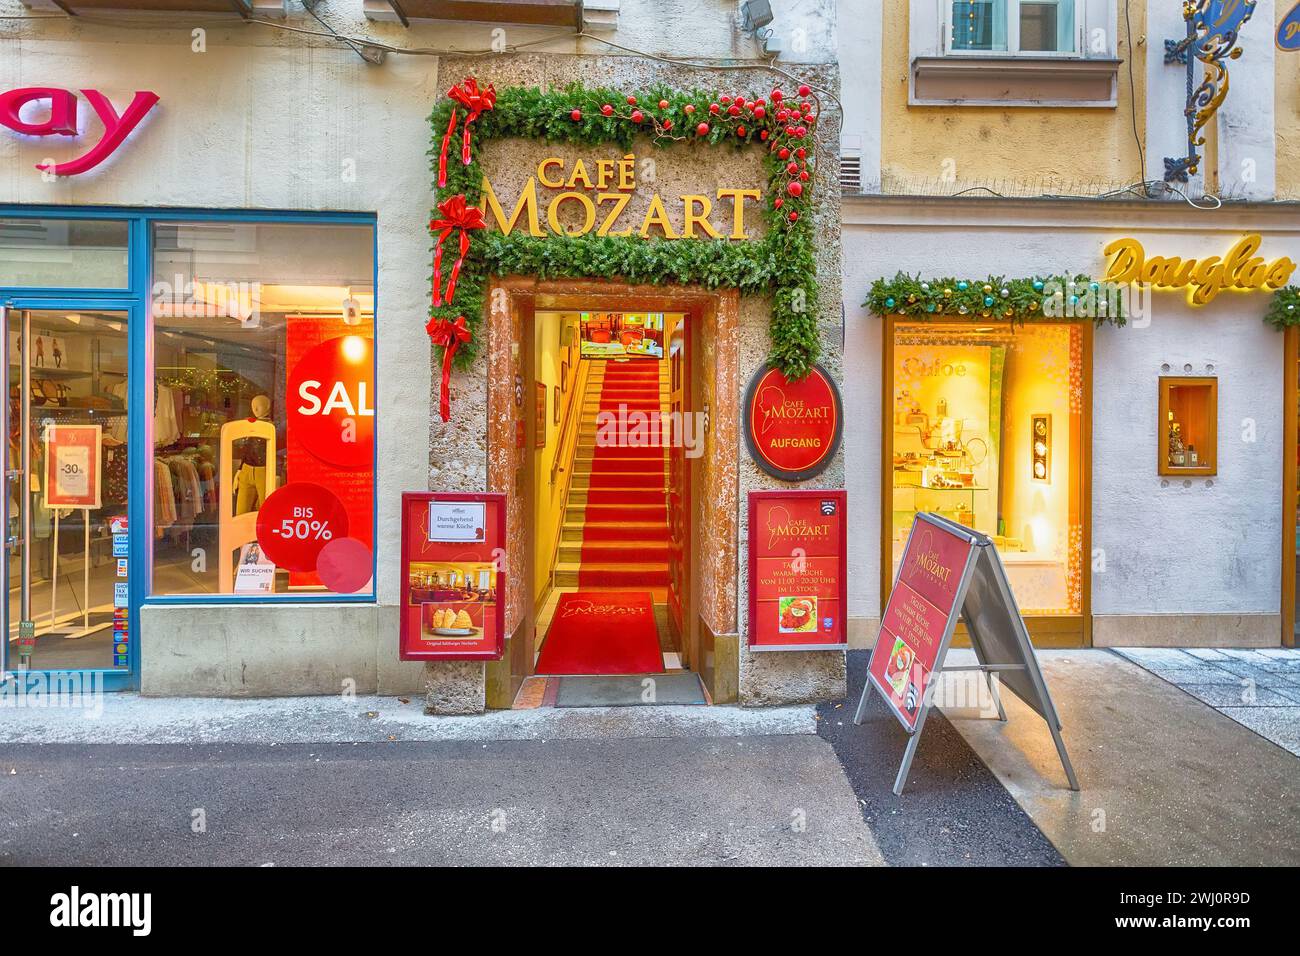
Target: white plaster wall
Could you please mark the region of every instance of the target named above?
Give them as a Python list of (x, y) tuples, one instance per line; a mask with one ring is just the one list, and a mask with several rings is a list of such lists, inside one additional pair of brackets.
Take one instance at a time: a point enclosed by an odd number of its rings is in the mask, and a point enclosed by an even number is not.
[(883, 8), (882, 3), (864, 3), (860, 0), (838, 0), (838, 26), (837, 35), (843, 97), (843, 126), (841, 134), (842, 154), (861, 156), (861, 179), (863, 193), (879, 193), (881, 184), (881, 146), (882, 60), (881, 55)]
[(1241, 57), (1229, 62), (1230, 92), (1217, 114), (1219, 189), (1221, 195), (1235, 199), (1268, 200), (1275, 197), (1276, 149), (1274, 101), (1276, 47), (1272, 35), (1276, 25), (1274, 0), (1256, 0), (1256, 10), (1240, 32)]
[[(1149, 327), (1101, 328), (1094, 337), (1092, 512), (1094, 549), (1105, 549), (1105, 570), (1093, 574), (1093, 615), (1277, 614), (1280, 603), (1283, 458), (1295, 450), (1283, 434), (1283, 337), (1262, 322), (1269, 295), (1224, 293), (1209, 306), (1191, 307), (1178, 292), (1156, 293)], [(1212, 214), (1194, 212), (1184, 204), (1048, 203), (861, 200), (844, 202), (844, 298), (846, 313), (846, 445), (850, 524), (850, 614), (869, 620), (879, 615), (881, 321), (860, 306), (873, 279), (898, 272), (977, 277), (1063, 271), (1101, 274), (1103, 245), (1121, 235), (1137, 236), (1151, 254), (1190, 256), (1222, 255), (1243, 232), (1263, 232), (1263, 255), (1300, 261), (1300, 224), (1283, 210), (1261, 206)], [(1161, 374), (1216, 374), (1219, 379), (1219, 474), (1213, 479), (1162, 479), (1156, 474), (1157, 380)], [(1242, 440), (1247, 419), (1254, 421), (1254, 440)]]

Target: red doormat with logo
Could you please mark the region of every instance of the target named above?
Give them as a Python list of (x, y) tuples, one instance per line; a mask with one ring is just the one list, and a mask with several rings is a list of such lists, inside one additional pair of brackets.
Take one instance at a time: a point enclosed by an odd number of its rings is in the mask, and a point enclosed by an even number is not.
[(601, 592), (579, 591), (561, 595), (542, 647), (536, 669), (538, 674), (617, 674), (662, 673), (663, 663), (650, 592)]

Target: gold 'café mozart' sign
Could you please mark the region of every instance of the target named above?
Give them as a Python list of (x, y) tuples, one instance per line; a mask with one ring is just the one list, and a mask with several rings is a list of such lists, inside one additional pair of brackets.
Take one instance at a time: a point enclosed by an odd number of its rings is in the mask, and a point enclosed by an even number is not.
[(553, 234), (575, 235), (660, 237), (667, 239), (706, 238), (748, 240), (747, 212), (751, 221), (759, 217), (753, 206), (761, 198), (759, 189), (717, 188), (712, 196), (702, 193), (682, 195), (665, 200), (658, 192), (652, 193), (643, 211), (632, 212), (628, 208), (637, 192), (637, 161), (633, 153), (619, 159), (573, 160), (571, 164), (556, 156), (540, 160), (533, 175), (528, 177), (509, 213), (486, 176), (483, 181), (483, 200), (487, 217), (506, 236), (518, 229), (538, 238), (547, 234), (543, 222)]
[(1202, 259), (1183, 259), (1176, 257), (1147, 256), (1141, 242), (1134, 238), (1119, 238), (1108, 244), (1103, 251), (1108, 260), (1105, 281), (1118, 284), (1141, 283), (1164, 289), (1188, 289), (1188, 300), (1195, 305), (1207, 304), (1225, 290), (1243, 291), (1276, 290), (1286, 285), (1296, 268), (1296, 263), (1286, 256), (1270, 260), (1256, 255), (1262, 243), (1260, 234), (1249, 234), (1237, 241), (1224, 257), (1212, 256)]

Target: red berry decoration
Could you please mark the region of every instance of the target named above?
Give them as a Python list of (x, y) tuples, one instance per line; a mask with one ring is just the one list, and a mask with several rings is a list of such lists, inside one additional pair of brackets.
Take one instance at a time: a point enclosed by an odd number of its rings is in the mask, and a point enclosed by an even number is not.
[(791, 175), (795, 175), (799, 170), (798, 164), (792, 161), (787, 164), (786, 169), (787, 174)]
[(637, 100), (635, 96), (628, 96), (626, 99), (627, 104), (633, 106), (637, 105)]
[(638, 124), (642, 123), (644, 119), (644, 114), (639, 110), (634, 110), (630, 117), (633, 123)]
[(694, 113), (696, 111), (696, 107), (692, 104), (687, 104), (684, 108), (684, 112), (689, 115)]
[(780, 209), (782, 206), (784, 201), (782, 197), (777, 197), (772, 204), (775, 209)]
[(581, 121), (582, 117), (582, 112), (578, 109), (573, 109), (570, 114), (571, 119), (576, 122)]
[(755, 107), (753, 111), (755, 117), (760, 120), (764, 118), (766, 114), (764, 107), (760, 105)]
[(759, 135), (761, 141), (767, 141), (769, 136), (768, 130), (764, 129), (760, 131)]
[(787, 184), (786, 191), (792, 196), (797, 198), (803, 193), (803, 187), (802, 183), (796, 180), (793, 180)]
[(799, 174), (800, 181), (805, 182), (809, 181), (809, 175), (807, 171), (801, 171)]
[(779, 150), (778, 155), (780, 159), (784, 160), (788, 159), (790, 155), (790, 149), (783, 147)]
[(702, 136), (708, 135), (710, 128), (708, 124), (701, 122), (696, 129), (697, 135)]
[(735, 105), (742, 108), (746, 106), (746, 102), (743, 96), (735, 96), (734, 101)]
[(801, 97), (806, 97), (810, 94), (811, 88), (805, 84), (800, 86), (798, 92)]
[(739, 107), (734, 104), (728, 108), (728, 114), (734, 117), (740, 115), (741, 111)]
[(716, 103), (711, 103), (709, 107), (709, 113), (717, 115), (720, 111), (720, 106)]
[(791, 211), (788, 217), (790, 222), (793, 223), (797, 221), (799, 217), (797, 211)]
[(737, 127), (736, 131), (736, 135), (741, 138), (744, 138), (746, 135), (746, 128), (742, 125)]
[(786, 134), (790, 136), (794, 136), (796, 132), (796, 128), (793, 126), (786, 126), (785, 129)]
[(666, 131), (672, 128), (673, 124), (671, 119), (664, 119), (662, 123), (662, 128)]
[(796, 151), (796, 155), (801, 159), (806, 158), (806, 149), (800, 146)]
[(607, 104), (602, 105), (600, 110), (603, 115), (607, 117), (613, 114), (613, 105)]
[(775, 103), (779, 103), (783, 98), (784, 94), (779, 88), (773, 90), (770, 95), (771, 100)]
[(794, 131), (794, 135), (799, 138), (805, 137), (807, 133), (807, 129), (803, 126), (798, 126)]
[(668, 101), (664, 100), (659, 100), (658, 106), (660, 110), (666, 110), (669, 105)]
[(725, 95), (720, 98), (720, 104), (726, 105), (731, 102), (731, 98)]
[(776, 115), (778, 122), (786, 122), (790, 116), (790, 110), (782, 108), (778, 111)]

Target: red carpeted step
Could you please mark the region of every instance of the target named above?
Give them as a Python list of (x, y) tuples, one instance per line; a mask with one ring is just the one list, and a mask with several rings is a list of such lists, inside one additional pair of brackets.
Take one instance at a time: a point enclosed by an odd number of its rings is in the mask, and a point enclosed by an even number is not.
[(656, 541), (638, 540), (585, 542), (581, 549), (581, 561), (584, 567), (589, 564), (624, 563), (633, 558), (640, 563), (663, 563), (666, 567), (669, 557), (669, 545), (667, 540)]
[(620, 472), (612, 471), (610, 472), (593, 472), (589, 479), (589, 489), (594, 490), (617, 489), (621, 488), (652, 489), (663, 491), (664, 487), (664, 477), (662, 472), (644, 472), (636, 471)]
[(666, 522), (629, 522), (625, 521), (605, 522), (588, 520), (584, 526), (584, 544), (589, 541), (621, 541), (633, 536), (638, 540), (648, 541), (653, 540), (669, 541), (669, 530)]
[(602, 563), (589, 565), (585, 561), (579, 569), (579, 586), (630, 587), (637, 586), (643, 587), (666, 586), (670, 583), (667, 564)]
[(636, 505), (657, 505), (665, 508), (665, 495), (661, 487), (660, 489), (598, 489), (588, 490), (587, 501), (588, 506), (601, 504), (631, 506)]

